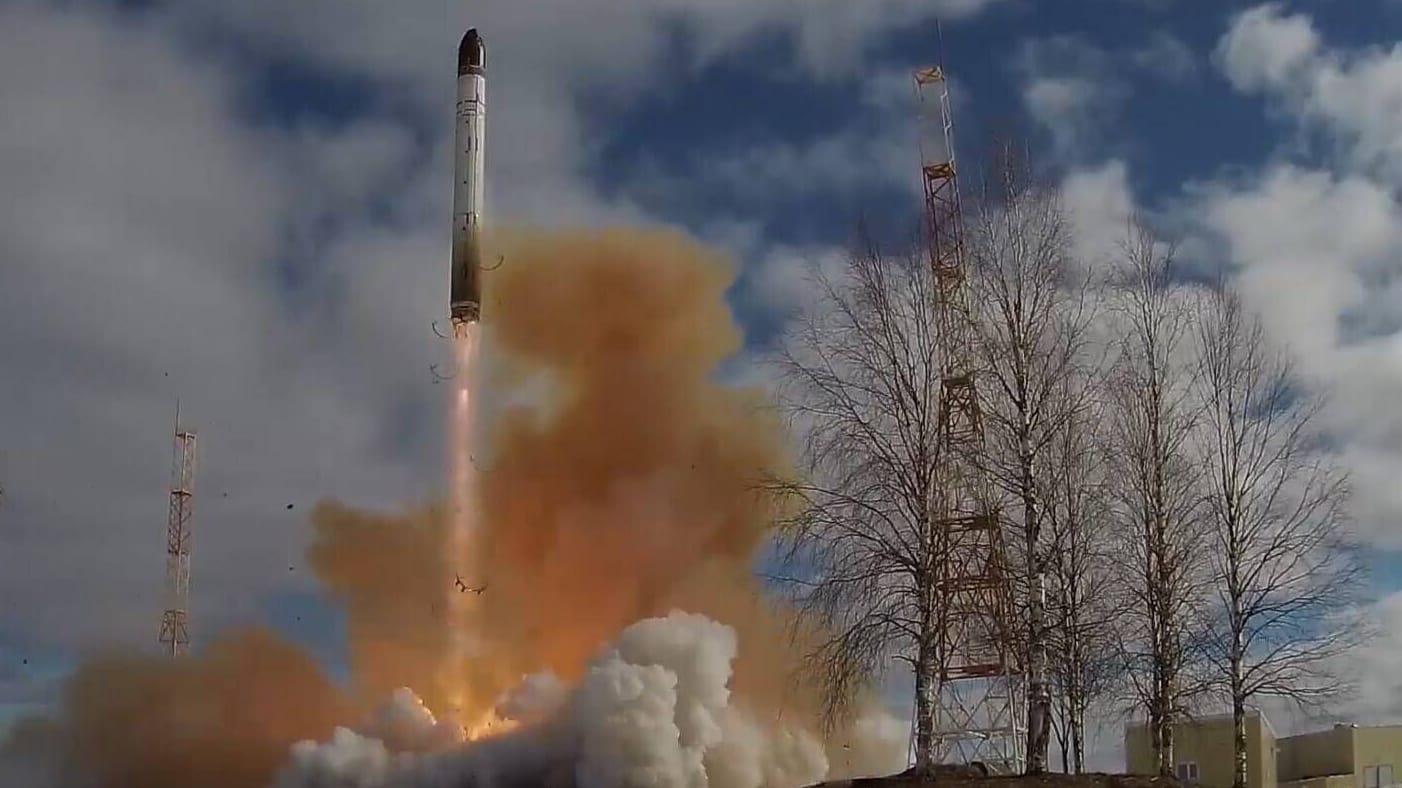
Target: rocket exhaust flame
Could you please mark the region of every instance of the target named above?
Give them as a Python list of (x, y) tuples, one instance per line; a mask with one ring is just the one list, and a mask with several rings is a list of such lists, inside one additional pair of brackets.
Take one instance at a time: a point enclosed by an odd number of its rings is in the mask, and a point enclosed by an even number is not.
[(453, 382), (455, 388), (451, 412), (449, 516), (446, 554), (452, 566), (455, 583), (443, 589), (451, 642), (445, 656), (441, 681), (446, 688), (451, 709), (456, 714), (461, 714), (465, 700), (461, 674), (462, 661), (478, 656), (480, 641), (476, 617), (480, 593), (467, 594), (468, 590), (485, 590), (480, 557), (481, 546), (476, 526), (479, 516), (477, 492), (477, 475), (472, 453), (474, 407), (472, 400), (478, 342), (477, 326), (470, 322), (454, 321), (454, 347), (457, 369)]

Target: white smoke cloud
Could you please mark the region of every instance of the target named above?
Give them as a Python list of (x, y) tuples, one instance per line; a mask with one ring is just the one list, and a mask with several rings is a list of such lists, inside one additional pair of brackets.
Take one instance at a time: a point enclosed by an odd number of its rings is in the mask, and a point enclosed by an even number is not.
[(569, 687), (551, 672), (542, 672), (525, 676), (516, 687), (507, 691), (498, 701), (495, 712), (500, 719), (529, 724), (539, 723), (554, 715), (568, 699)]
[[(340, 728), (328, 743), (299, 742), (272, 788), (447, 788), (451, 786), (550, 786), (561, 788), (789, 788), (819, 781), (833, 771), (824, 744), (809, 731), (759, 719), (728, 689), (738, 645), (734, 629), (700, 615), (676, 612), (635, 623), (596, 656), (576, 686), (569, 690), (549, 673), (529, 676), (497, 705), (498, 715), (529, 723), (510, 733), (443, 749), (442, 725), (410, 692), (400, 691), (363, 732)], [(840, 770), (895, 771), (903, 764), (906, 729), (890, 715), (871, 714), (856, 722)], [(381, 735), (397, 737), (389, 743)]]
[(820, 780), (828, 773), (830, 765), (821, 742), (808, 731), (787, 727), (774, 731), (766, 731), (759, 726), (753, 717), (738, 709), (726, 709), (722, 717), (723, 736), (720, 744), (708, 754), (706, 764), (710, 785), (739, 787), (808, 785)]
[(275, 788), (370, 788), (390, 785), (389, 780), (395, 761), (382, 741), (364, 736), (346, 728), (337, 728), (329, 742), (323, 743), (304, 741), (293, 746), (289, 765), (274, 783)]
[(409, 688), (401, 688), (393, 694), (390, 701), (384, 705), (369, 726), (362, 733), (380, 741), (391, 751), (426, 751), (443, 749), (461, 743), (464, 738), (462, 727), (451, 720), (439, 720)]

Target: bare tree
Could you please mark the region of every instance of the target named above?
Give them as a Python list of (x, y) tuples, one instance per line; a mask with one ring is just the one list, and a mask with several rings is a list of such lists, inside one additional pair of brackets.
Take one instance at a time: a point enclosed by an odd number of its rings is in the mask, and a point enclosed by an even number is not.
[(1131, 225), (1113, 287), (1117, 355), (1107, 386), (1109, 441), (1108, 458), (1113, 464), (1112, 502), (1115, 506), (1122, 565), (1129, 570), (1124, 585), (1134, 603), (1134, 614), (1123, 617), (1125, 624), (1118, 636), (1130, 692), (1147, 713), (1151, 745), (1161, 774), (1173, 773), (1173, 731), (1196, 687), (1187, 686), (1185, 670), (1193, 653), (1192, 612), (1201, 592), (1196, 553), (1202, 543), (1201, 496), (1188, 445), (1201, 414), (1191, 403), (1190, 328), (1192, 313), (1180, 287), (1174, 284), (1174, 251), (1162, 247), (1143, 223), (1136, 219)]
[(1125, 604), (1125, 595), (1114, 592), (1114, 552), (1111, 541), (1105, 458), (1097, 431), (1104, 409), (1092, 392), (1090, 379), (1066, 380), (1066, 397), (1078, 404), (1053, 440), (1041, 477), (1050, 542), (1048, 572), (1050, 579), (1049, 674), (1054, 687), (1055, 721), (1063, 772), (1082, 773), (1085, 765), (1086, 719), (1090, 709), (1117, 687), (1120, 672), (1113, 625)]
[(1333, 464), (1317, 422), (1323, 400), (1312, 395), (1296, 373), (1290, 357), (1269, 343), (1258, 317), (1248, 312), (1234, 289), (1222, 282), (1208, 300), (1197, 327), (1198, 384), (1206, 418), (1201, 437), (1206, 506), (1210, 524), (1216, 608), (1206, 652), (1222, 689), (1231, 702), (1234, 725), (1234, 788), (1245, 788), (1247, 776), (1245, 716), (1248, 702), (1258, 695), (1276, 696), (1306, 707), (1335, 697), (1348, 686), (1335, 669), (1356, 641), (1357, 631), (1342, 620), (1355, 603), (1361, 567), (1347, 541), (1347, 477)]
[(1071, 229), (1056, 192), (1033, 178), (1029, 167), (1004, 145), (991, 183), (985, 186), (969, 229), (981, 396), (987, 440), (985, 469), (989, 479), (1008, 499), (1005, 510), (1018, 513), (1016, 544), (1025, 560), (1021, 581), (1026, 629), (1024, 649), (1028, 683), (1027, 772), (1037, 774), (1046, 771), (1052, 713), (1047, 666), (1046, 573), (1048, 552), (1041, 533), (1047, 516), (1039, 487), (1039, 472), (1051, 444), (1078, 405), (1063, 382), (1076, 373), (1083, 354), (1090, 317), (1085, 279), (1071, 257)]
[(933, 274), (924, 256), (890, 257), (871, 249), (853, 256), (839, 274), (813, 271), (816, 299), (796, 316), (776, 355), (779, 399), (801, 437), (799, 475), (775, 485), (787, 507), (780, 536), (786, 573), (780, 579), (790, 584), (800, 609), (821, 634), (808, 663), (825, 692), (829, 723), (842, 714), (853, 691), (893, 659), (910, 663), (915, 677), (917, 768), (930, 768), (935, 746), (934, 711), (940, 689), (941, 615), (937, 576), (942, 539), (936, 524), (938, 500), (937, 473), (942, 451), (939, 408), (943, 355), (939, 345)]

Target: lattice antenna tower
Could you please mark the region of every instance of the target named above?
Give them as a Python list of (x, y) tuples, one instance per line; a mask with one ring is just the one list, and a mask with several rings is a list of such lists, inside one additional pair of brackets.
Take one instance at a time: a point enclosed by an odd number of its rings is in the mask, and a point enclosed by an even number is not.
[(933, 274), (939, 347), (945, 355), (939, 406), (939, 428), (945, 448), (938, 471), (936, 540), (936, 604), (940, 620), (939, 677), (933, 725), (935, 761), (949, 763), (981, 762), (997, 772), (1021, 773), (1023, 766), (1022, 679), (1016, 658), (1012, 587), (1000, 518), (986, 477), (978, 468), (985, 441), (979, 402), (962, 212), (955, 162), (952, 106), (941, 52), (940, 65), (918, 69), (914, 74), (919, 117), (919, 141), (929, 259)]
[(189, 586), (191, 562), (191, 533), (196, 451), (196, 431), (181, 425), (179, 403), (177, 402), (176, 418), (166, 545), (166, 575), (165, 589), (167, 605), (162, 617), (159, 641), (172, 657), (186, 656), (189, 650)]

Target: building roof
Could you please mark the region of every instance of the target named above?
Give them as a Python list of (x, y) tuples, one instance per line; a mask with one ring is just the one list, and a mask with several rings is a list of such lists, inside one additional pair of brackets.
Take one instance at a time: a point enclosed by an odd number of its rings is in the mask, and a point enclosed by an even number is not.
[[(1195, 715), (1188, 717), (1178, 724), (1182, 725), (1209, 725), (1233, 722), (1233, 713), (1223, 713), (1208, 715)], [(1268, 717), (1258, 709), (1251, 708), (1246, 711), (1246, 718), (1259, 718), (1267, 730), (1275, 737), (1279, 738)], [(1132, 721), (1125, 724), (1126, 731), (1147, 727), (1147, 721)]]

